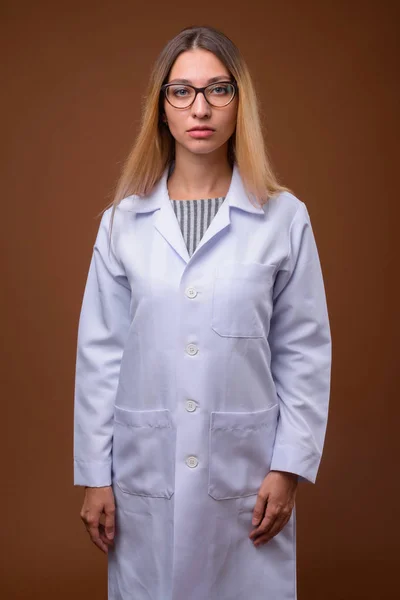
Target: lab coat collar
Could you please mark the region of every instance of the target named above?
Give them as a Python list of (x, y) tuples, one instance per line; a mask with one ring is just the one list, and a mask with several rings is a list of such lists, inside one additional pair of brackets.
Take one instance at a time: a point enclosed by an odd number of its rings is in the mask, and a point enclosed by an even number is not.
[[(151, 192), (144, 198), (137, 196), (128, 197), (130, 201), (127, 210), (137, 213), (147, 213), (162, 208), (163, 204), (170, 204), (170, 200), (168, 192), (167, 183), (170, 170), (167, 166), (162, 176)], [(254, 206), (251, 202), (245, 189), (237, 164), (235, 163), (233, 167), (232, 177), (231, 181), (224, 204), (228, 204), (231, 207), (235, 207), (250, 213), (261, 214), (265, 214), (265, 208)]]
[(221, 235), (223, 231), (227, 231), (231, 221), (231, 208), (235, 207), (245, 212), (265, 215), (264, 209), (268, 206), (268, 203), (262, 207), (258, 208), (252, 204), (245, 190), (237, 165), (235, 164), (233, 169), (231, 183), (225, 199), (211, 222), (193, 253), (190, 257), (168, 193), (167, 182), (170, 169), (166, 169), (161, 178), (147, 197), (131, 196), (121, 202), (121, 208), (136, 213), (148, 213), (159, 210), (154, 222), (154, 226), (157, 230), (182, 259), (186, 264), (198, 255), (217, 235)]

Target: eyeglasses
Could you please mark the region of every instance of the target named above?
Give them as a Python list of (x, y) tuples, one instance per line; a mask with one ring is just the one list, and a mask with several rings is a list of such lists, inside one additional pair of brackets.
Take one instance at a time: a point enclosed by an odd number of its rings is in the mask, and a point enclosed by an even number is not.
[(198, 93), (202, 93), (209, 104), (214, 107), (225, 107), (232, 101), (236, 94), (237, 90), (237, 86), (236, 82), (221, 81), (221, 82), (210, 84), (207, 86), (199, 88), (188, 84), (164, 84), (161, 89), (170, 105), (179, 109), (185, 109), (190, 107), (194, 102)]

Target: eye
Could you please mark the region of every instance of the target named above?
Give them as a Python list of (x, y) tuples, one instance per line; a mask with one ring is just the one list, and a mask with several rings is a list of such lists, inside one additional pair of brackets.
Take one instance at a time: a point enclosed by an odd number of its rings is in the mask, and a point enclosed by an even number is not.
[(218, 84), (210, 88), (210, 93), (216, 95), (224, 95), (231, 94), (232, 90), (232, 86), (229, 84)]
[(174, 96), (183, 97), (191, 92), (190, 91), (188, 88), (184, 87), (172, 87), (172, 90), (171, 90)]

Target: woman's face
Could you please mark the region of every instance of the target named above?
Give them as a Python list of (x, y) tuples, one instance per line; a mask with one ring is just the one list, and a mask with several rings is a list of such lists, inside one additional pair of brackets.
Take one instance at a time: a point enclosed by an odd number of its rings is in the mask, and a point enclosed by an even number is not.
[[(214, 107), (209, 104), (202, 93), (198, 93), (194, 102), (188, 109), (175, 108), (164, 98), (164, 109), (170, 132), (175, 139), (177, 145), (194, 154), (206, 154), (211, 153), (225, 144), (234, 132), (236, 125), (238, 98), (236, 94), (233, 100), (225, 107)], [(210, 79), (220, 77), (220, 81), (230, 81), (230, 73), (219, 59), (211, 52), (201, 49), (195, 49), (181, 53), (173, 65), (169, 76), (168, 83), (183, 83), (179, 80), (185, 79), (189, 83), (197, 87), (203, 87), (210, 83)], [(188, 131), (197, 126), (206, 126), (213, 129), (213, 132), (205, 137), (198, 138), (192, 136), (197, 135)]]

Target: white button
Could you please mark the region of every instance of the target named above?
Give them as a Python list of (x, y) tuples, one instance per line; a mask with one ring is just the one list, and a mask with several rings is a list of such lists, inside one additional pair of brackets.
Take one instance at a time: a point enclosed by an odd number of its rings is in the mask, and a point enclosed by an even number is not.
[(194, 456), (190, 456), (186, 458), (186, 463), (188, 467), (193, 468), (197, 467), (198, 463), (198, 459)]
[(194, 298), (197, 296), (197, 292), (195, 288), (191, 287), (188, 287), (185, 291), (186, 294), (188, 298)]
[(197, 354), (198, 350), (197, 346), (194, 344), (191, 343), (186, 346), (186, 351), (189, 355), (193, 355)]
[(196, 405), (195, 401), (191, 400), (187, 400), (186, 403), (186, 410), (189, 412), (194, 412), (196, 409)]

